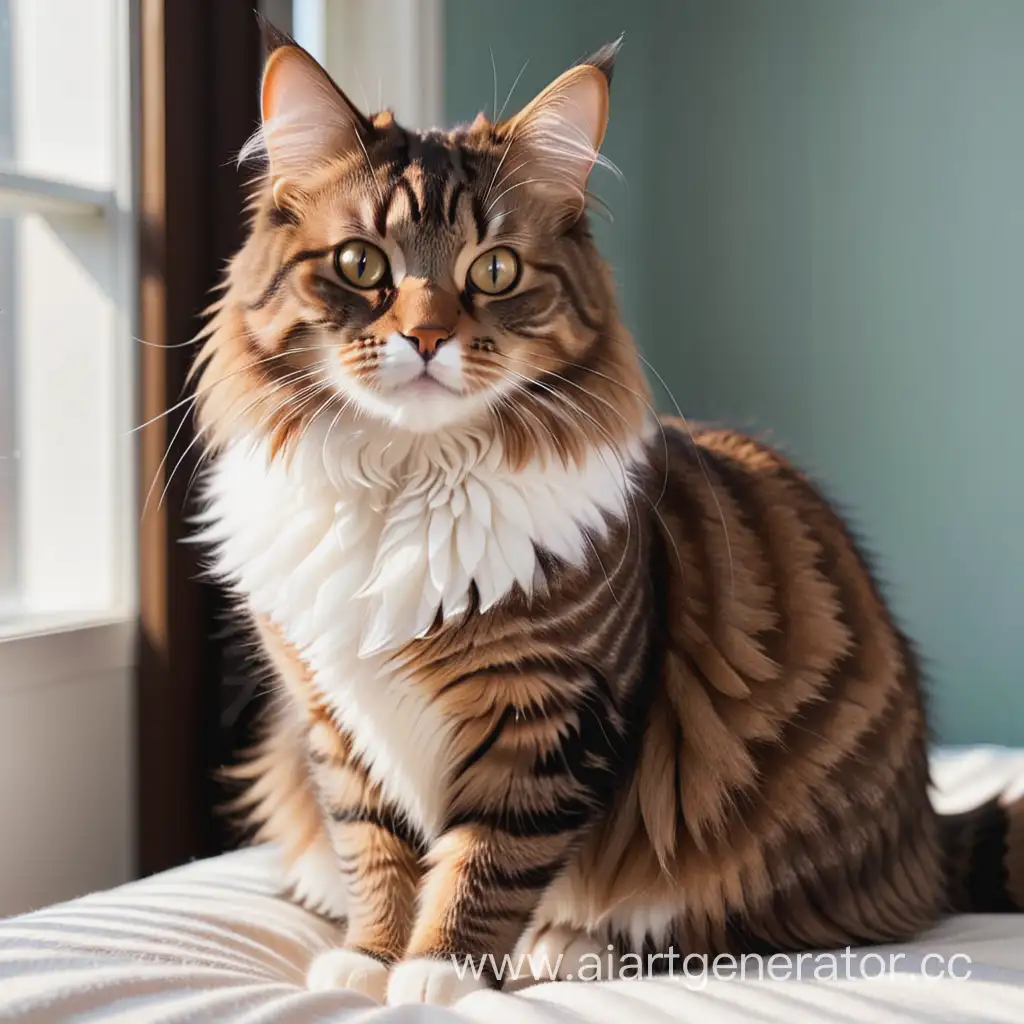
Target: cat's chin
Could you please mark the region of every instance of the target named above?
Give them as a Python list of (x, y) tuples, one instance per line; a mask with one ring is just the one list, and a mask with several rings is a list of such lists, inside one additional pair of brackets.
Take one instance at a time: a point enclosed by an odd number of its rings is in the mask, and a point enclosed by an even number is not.
[(392, 400), (398, 400), (405, 406), (414, 406), (421, 402), (447, 401), (452, 404), (456, 404), (465, 396), (432, 377), (424, 375), (419, 377), (413, 381), (398, 388), (391, 394)]
[(482, 396), (461, 394), (428, 377), (421, 377), (413, 382), (388, 391), (360, 398), (359, 403), (367, 413), (390, 426), (414, 433), (430, 434), (442, 430), (471, 425), (479, 420), (486, 403)]

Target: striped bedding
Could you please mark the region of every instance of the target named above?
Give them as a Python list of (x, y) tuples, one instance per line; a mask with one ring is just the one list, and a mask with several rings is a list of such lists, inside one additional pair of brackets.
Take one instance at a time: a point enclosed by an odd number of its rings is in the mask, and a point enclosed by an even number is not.
[[(303, 974), (312, 957), (338, 939), (334, 926), (286, 902), (278, 893), (275, 851), (265, 846), (191, 864), (151, 878), (0, 922), (0, 1020), (145, 1024), (228, 1021), (261, 1024), (273, 1022), (419, 1022), (474, 1021), (486, 1024), (621, 1024), (625, 1021), (783, 1024), (989, 1021), (1024, 1022), (1024, 917), (956, 917), (910, 946), (879, 948), (804, 964), (798, 981), (795, 957), (765, 965), (763, 979), (734, 980), (724, 968), (717, 979), (690, 963), (687, 975), (652, 980), (537, 985), (511, 993), (477, 992), (450, 1009), (423, 1008), (387, 1010), (349, 992), (307, 993)], [(1024, 752), (991, 747), (939, 752), (935, 757), (936, 801), (944, 811), (958, 809), (1005, 790), (1024, 793)]]

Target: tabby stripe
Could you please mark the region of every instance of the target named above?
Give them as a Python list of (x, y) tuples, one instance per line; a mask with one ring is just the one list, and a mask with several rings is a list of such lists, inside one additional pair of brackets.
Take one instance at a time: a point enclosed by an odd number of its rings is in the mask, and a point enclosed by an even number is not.
[(511, 705), (507, 705), (504, 709), (498, 720), (482, 741), (466, 756), (453, 772), (453, 779), (457, 779), (483, 758), (498, 740), (508, 723), (515, 717), (517, 709)]
[(628, 597), (619, 596), (619, 603), (592, 632), (587, 647), (598, 656), (604, 656), (607, 664), (612, 667), (621, 678), (634, 680), (637, 662), (645, 658), (648, 645), (638, 645), (635, 640), (638, 628), (650, 611), (638, 587), (631, 587)]
[(560, 659), (549, 657), (531, 657), (511, 662), (503, 662), (481, 667), (460, 675), (445, 684), (438, 692), (437, 697), (480, 677), (508, 675), (520, 675), (533, 674), (578, 676), (582, 674), (588, 674), (585, 668), (568, 659)]
[(509, 308), (516, 309), (523, 306), (528, 306), (547, 291), (552, 292), (551, 299), (544, 309), (532, 311), (531, 315), (522, 319), (521, 326), (527, 329), (535, 323), (545, 323), (549, 321), (554, 306), (557, 300), (557, 290), (548, 284), (538, 284), (510, 295), (496, 297), (490, 304), (489, 308), (500, 314)]
[(248, 307), (251, 311), (257, 311), (265, 307), (274, 297), (294, 267), (303, 262), (324, 257), (333, 251), (334, 245), (319, 249), (301, 251), (290, 258), (277, 270), (268, 286), (259, 299)]
[(394, 183), (392, 182), (386, 186), (387, 194), (374, 202), (373, 213), (373, 225), (379, 236), (383, 238), (387, 236), (387, 217), (390, 207), (390, 203), (394, 193)]
[(578, 621), (589, 621), (604, 607), (607, 594), (607, 585), (603, 575), (599, 575), (594, 578), (594, 584), (588, 593), (577, 601), (566, 605), (560, 613), (551, 615), (544, 619), (534, 619), (532, 625), (535, 635), (542, 639), (555, 644), (564, 643), (564, 628), (574, 629)]
[(289, 208), (281, 205), (275, 205), (268, 211), (268, 219), (272, 227), (279, 228), (285, 226), (297, 226), (301, 221), (299, 215)]
[[(540, 777), (569, 776), (573, 775), (571, 766), (564, 749), (564, 744), (559, 744), (541, 754), (535, 761), (533, 768), (535, 773)], [(571, 735), (578, 734), (578, 727), (573, 726), (566, 737), (567, 741)]]
[(776, 475), (788, 482), (827, 525), (830, 532), (834, 533), (842, 544), (849, 548), (857, 562), (876, 607), (888, 627), (894, 629), (888, 606), (879, 588), (878, 579), (872, 560), (867, 554), (861, 537), (841, 517), (835, 504), (824, 497), (819, 497), (811, 483), (800, 473), (791, 467), (781, 464), (775, 470)]
[[(901, 814), (897, 824), (897, 837), (893, 837), (887, 832), (883, 837), (883, 843), (887, 851), (887, 858), (891, 856), (892, 862), (902, 867), (909, 887), (919, 905), (928, 906), (932, 899), (932, 895), (928, 888), (920, 884), (927, 875), (920, 869), (918, 860), (912, 860), (908, 863), (905, 858), (917, 853), (916, 835), (919, 831), (919, 823), (923, 813), (919, 812), (913, 820)], [(902, 781), (908, 773), (902, 770), (899, 774), (901, 780), (900, 791), (909, 791), (913, 783), (908, 779), (905, 784)], [(931, 815), (931, 808), (927, 808), (924, 813)], [(927, 781), (923, 780), (924, 786), (928, 785)]]
[(404, 176), (398, 178), (388, 198), (388, 208), (393, 203), (394, 197), (399, 190), (403, 191), (407, 197), (410, 207), (411, 217), (414, 224), (418, 224), (421, 220), (422, 214), (418, 198), (411, 183)]
[(406, 130), (399, 128), (399, 141), (395, 155), (392, 161), (391, 172), (397, 175), (401, 175), (407, 169), (411, 162), (413, 140), (411, 134)]
[[(750, 471), (743, 463), (730, 455), (704, 448), (702, 458), (710, 458), (721, 484), (734, 501), (741, 521), (758, 539), (773, 596), (772, 607), (777, 616), (775, 627), (752, 635), (774, 661), (780, 662), (785, 640), (789, 633), (790, 597), (795, 566), (791, 562), (792, 557), (789, 552), (780, 552), (767, 517), (763, 510), (767, 500)], [(810, 543), (817, 541), (802, 516), (798, 516), (806, 540)]]
[(331, 810), (331, 819), (338, 824), (371, 824), (393, 835), (422, 856), (427, 850), (425, 841), (415, 828), (408, 823), (404, 816), (387, 809), (380, 812), (364, 806), (357, 806), (344, 809)]
[(555, 264), (543, 263), (534, 263), (535, 268), (556, 277), (562, 287), (579, 319), (588, 328), (595, 331), (600, 330), (603, 325), (594, 319), (585, 308), (575, 283), (563, 267)]
[(588, 824), (594, 813), (593, 802), (580, 799), (575, 799), (549, 810), (537, 812), (519, 812), (507, 809), (496, 811), (481, 809), (468, 809), (455, 814), (445, 822), (445, 829), (449, 830), (465, 825), (481, 825), (517, 838), (525, 838), (557, 835), (569, 831), (575, 831)]
[(445, 215), (445, 194), (446, 178), (444, 174), (431, 173), (427, 171), (424, 175), (423, 186), (423, 213), (430, 225), (440, 225)]
[(535, 762), (534, 770), (538, 775), (550, 777), (567, 776), (602, 801), (609, 795), (608, 790), (615, 780), (611, 765), (621, 760), (621, 748), (625, 738), (615, 723), (611, 707), (604, 701), (596, 707), (592, 701), (584, 700), (578, 710), (578, 724), (569, 728), (559, 744)]
[(493, 932), (493, 928), (488, 928), (487, 925), (492, 925), (496, 922), (515, 923), (521, 923), (523, 919), (523, 913), (522, 908), (518, 907), (503, 908), (487, 907), (482, 909), (478, 923), (481, 931), (488, 932)]
[(558, 344), (559, 340), (558, 336), (552, 334), (548, 331), (535, 327), (530, 323), (516, 324), (515, 333), (531, 340), (544, 341), (553, 344)]
[[(809, 846), (808, 835), (794, 830), (783, 849), (770, 851), (769, 856), (784, 856), (805, 866), (805, 872), (799, 872), (803, 883), (802, 893), (809, 907), (824, 926), (840, 927), (835, 918), (835, 907), (827, 896), (834, 893), (834, 886), (830, 885), (823, 887), (821, 883), (820, 858), (816, 850)], [(835, 831), (826, 834), (840, 834), (844, 827), (830, 815), (823, 820), (827, 821), (833, 818), (832, 824)], [(832, 871), (825, 871), (825, 876), (835, 875)], [(790, 843), (798, 847), (799, 851), (794, 851)]]
[(454, 136), (449, 139), (449, 156), (453, 175), (458, 183), (461, 184), (468, 180), (467, 171), (465, 165), (465, 161), (466, 153), (461, 144)]
[(488, 226), (482, 201), (478, 195), (474, 194), (472, 200), (471, 209), (476, 228), (477, 238), (477, 244), (482, 243), (487, 233)]
[(465, 190), (465, 185), (461, 182), (457, 182), (453, 189), (449, 200), (447, 212), (447, 218), (449, 225), (454, 226), (457, 214), (459, 200)]
[[(806, 750), (808, 759), (815, 748), (830, 743), (840, 744), (844, 749), (843, 757), (834, 770), (843, 772), (843, 779), (849, 779), (851, 768), (863, 763), (880, 763), (872, 756), (865, 762), (865, 746), (874, 735), (886, 745), (893, 735), (894, 719), (904, 719), (910, 709), (894, 706), (905, 682), (896, 675), (884, 684), (881, 678), (874, 683), (874, 691), (883, 702), (872, 716), (871, 724), (855, 734), (832, 739), (834, 727), (850, 697), (844, 692), (849, 680), (864, 676), (863, 659), (869, 657), (865, 642), (889, 629), (891, 625), (880, 605), (870, 609), (862, 608), (856, 591), (859, 579), (838, 571), (843, 550), (847, 548), (855, 559), (859, 575), (868, 572), (852, 540), (833, 518), (812, 514), (803, 516), (808, 537), (818, 548), (818, 572), (834, 587), (838, 599), (837, 620), (848, 629), (850, 636), (847, 648), (819, 678), (815, 697), (786, 721), (775, 751), (775, 758), (792, 758), (795, 750)], [(762, 761), (762, 777), (772, 777), (771, 759)], [(885, 763), (892, 760), (887, 751), (883, 755)], [(902, 674), (905, 663), (897, 670)]]

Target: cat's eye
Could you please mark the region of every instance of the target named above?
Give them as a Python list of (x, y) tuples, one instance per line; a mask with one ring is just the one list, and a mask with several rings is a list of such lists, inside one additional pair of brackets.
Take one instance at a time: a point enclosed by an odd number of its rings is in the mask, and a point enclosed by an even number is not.
[(508, 247), (500, 246), (487, 251), (476, 258), (471, 265), (468, 272), (469, 281), (476, 290), (489, 295), (499, 295), (509, 291), (518, 283), (520, 272), (520, 263), (516, 254)]
[(350, 240), (337, 248), (334, 259), (336, 271), (345, 281), (354, 287), (364, 289), (380, 287), (387, 277), (389, 270), (387, 257), (377, 246), (362, 240)]

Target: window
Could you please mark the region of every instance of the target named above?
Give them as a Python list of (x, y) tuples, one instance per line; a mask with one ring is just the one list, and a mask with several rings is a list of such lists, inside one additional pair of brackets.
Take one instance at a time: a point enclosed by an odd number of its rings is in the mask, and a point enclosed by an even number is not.
[(130, 73), (130, 0), (0, 0), (0, 636), (123, 618), (131, 608), (135, 512), (132, 480), (133, 250)]
[(290, 12), (286, 0), (264, 0), (264, 15), (282, 25), (289, 19), (294, 38), (317, 58), (356, 104), (371, 112), (386, 106), (393, 109), (399, 121), (409, 127), (426, 128), (443, 123), (443, 16), (441, 0), (374, 0), (374, 4), (338, 3), (333, 0), (294, 0)]

